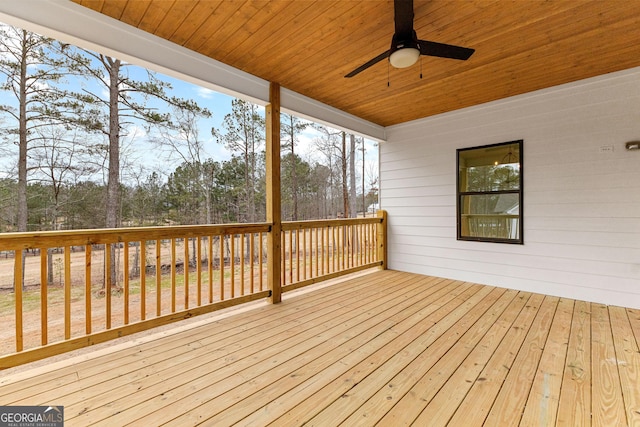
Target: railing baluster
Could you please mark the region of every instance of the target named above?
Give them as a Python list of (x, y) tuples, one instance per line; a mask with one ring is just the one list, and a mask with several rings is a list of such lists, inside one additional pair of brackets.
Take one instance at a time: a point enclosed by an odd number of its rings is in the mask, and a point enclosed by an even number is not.
[[(85, 331), (87, 335), (91, 334), (92, 330), (92, 255), (92, 245), (88, 243), (85, 247)], [(125, 311), (125, 316), (128, 316), (128, 311)]]
[(220, 235), (219, 239), (220, 241), (220, 254), (219, 256), (220, 260), (219, 265), (220, 263), (220, 299), (222, 302), (225, 298), (224, 285), (225, 280), (224, 279), (224, 266), (225, 262), (224, 249), (224, 239), (225, 241), (224, 235)]
[(22, 272), (23, 254), (23, 250), (14, 250), (14, 286), (15, 308), (16, 347), (16, 351), (20, 353), (23, 349), (23, 276)]
[(361, 223), (358, 227), (359, 239), (358, 252), (359, 250), (359, 262), (361, 266), (365, 263), (364, 259), (364, 255), (363, 246), (365, 241), (364, 236), (364, 230), (366, 225)]
[(202, 258), (201, 249), (201, 238), (199, 235), (196, 239), (197, 245), (197, 255), (196, 253), (197, 259), (196, 265), (197, 283), (197, 305), (198, 307), (202, 305), (202, 281), (201, 262)]
[(293, 230), (290, 230), (288, 235), (289, 251), (289, 283), (293, 283)]
[(349, 242), (348, 227), (343, 225), (341, 228), (341, 232), (342, 242), (341, 246), (342, 252), (342, 256), (341, 261), (342, 259), (341, 269), (344, 269), (348, 267), (349, 249)]
[(294, 240), (296, 259), (296, 281), (300, 281), (300, 244), (299, 231), (301, 230), (296, 229), (295, 232), (295, 242)]
[(140, 258), (139, 262), (140, 268), (140, 320), (146, 320), (146, 241), (143, 240), (139, 242), (140, 252)]
[(372, 226), (370, 230), (370, 258), (372, 261), (377, 260), (377, 245), (376, 241), (377, 233), (375, 226)]
[(353, 265), (358, 266), (363, 265), (360, 258), (361, 254), (360, 248), (361, 244), (361, 234), (360, 236), (361, 228), (359, 224), (353, 226), (354, 245), (353, 254), (354, 258)]
[(286, 285), (286, 244), (285, 246), (286, 238), (286, 230), (281, 233), (281, 281), (282, 285)]
[(346, 253), (345, 268), (349, 268), (353, 267), (353, 246), (354, 244), (352, 230), (352, 226), (348, 224), (345, 228), (346, 234), (345, 233), (346, 246), (345, 246), (347, 254)]
[(70, 339), (71, 335), (71, 264), (70, 247), (65, 245), (64, 250), (64, 307), (65, 317), (64, 321), (65, 327), (65, 339)]
[(365, 230), (365, 260), (367, 263), (370, 262), (370, 232), (371, 228), (368, 224)]
[(112, 251), (111, 244), (105, 244), (104, 246), (105, 250), (104, 254), (105, 258), (105, 269), (104, 273), (105, 277), (104, 285), (105, 299), (105, 327), (107, 330), (111, 329), (111, 288), (112, 284), (111, 265), (111, 253)]
[(357, 264), (357, 246), (358, 242), (357, 235), (357, 226), (355, 225), (350, 225), (351, 247), (351, 267), (355, 267)]
[(357, 226), (355, 225), (351, 225), (350, 227), (351, 243), (351, 267), (355, 267), (357, 264), (357, 243), (358, 245)]
[(303, 280), (307, 280), (307, 248), (306, 241), (307, 229), (302, 229), (302, 242), (303, 264)]
[(348, 255), (348, 231), (346, 226), (341, 226), (340, 229), (342, 240), (341, 248), (342, 250), (342, 263), (341, 268), (344, 269), (347, 267)]
[(334, 227), (333, 228), (332, 232), (333, 236), (333, 244), (332, 242), (333, 256), (332, 264), (333, 270), (331, 271), (335, 272), (337, 269), (337, 265), (339, 265), (339, 242), (338, 237), (339, 235), (338, 230), (338, 226)]
[(47, 260), (48, 250), (45, 248), (40, 248), (40, 291), (41, 313), (41, 345), (46, 345), (48, 341), (48, 289)]
[(333, 262), (331, 242), (333, 233), (333, 227), (329, 226), (326, 230), (326, 244), (325, 248), (326, 267), (326, 271), (322, 273), (330, 274), (332, 270)]
[(184, 308), (185, 310), (189, 308), (189, 264), (190, 260), (189, 249), (189, 238), (185, 237), (183, 240), (184, 249), (183, 247), (184, 255), (184, 266), (183, 270), (184, 286), (183, 285), (184, 293)]
[(259, 290), (262, 291), (263, 289), (263, 272), (264, 274), (263, 267), (263, 234), (261, 231), (259, 234), (258, 232), (259, 238), (259, 256), (258, 254), (259, 259), (258, 264), (259, 262)]
[(176, 238), (171, 238), (171, 253), (170, 257), (171, 267), (171, 311), (172, 313), (176, 311), (177, 287), (177, 265), (176, 242)]
[(336, 226), (334, 232), (334, 236), (335, 242), (334, 240), (336, 255), (334, 269), (334, 273), (340, 269), (341, 256), (340, 245), (341, 247), (340, 231), (341, 227), (340, 226)]
[(310, 236), (313, 236), (312, 241), (310, 245), (311, 251), (312, 264), (311, 273), (311, 277), (317, 277), (319, 272), (318, 257), (318, 246), (319, 242), (318, 227), (314, 227), (313, 229), (310, 229)]
[(162, 311), (162, 305), (161, 298), (162, 294), (161, 259), (161, 240), (157, 239), (155, 244), (156, 256), (155, 268), (156, 280), (156, 316), (159, 317)]
[(249, 255), (250, 259), (250, 293), (253, 294), (254, 292), (254, 278), (255, 270), (254, 272), (255, 256), (254, 250), (255, 242), (255, 233), (250, 233), (250, 251)]
[(231, 233), (231, 254), (229, 257), (229, 265), (231, 276), (231, 298), (234, 298), (236, 295), (236, 235)]
[(366, 250), (367, 240), (366, 233), (369, 226), (369, 224), (364, 224), (363, 223), (361, 232), (362, 236), (361, 245), (360, 243), (362, 255), (362, 263), (367, 265), (368, 261), (366, 255)]
[(240, 261), (239, 259), (240, 265), (240, 295), (243, 296), (245, 295), (245, 240), (246, 234), (239, 234), (239, 245)]
[[(323, 227), (321, 231), (322, 231), (322, 257), (323, 261), (322, 266), (322, 275), (329, 272), (329, 233), (330, 227)], [(325, 233), (326, 235), (326, 242), (325, 239)], [(324, 269), (326, 265), (326, 270)]]
[(208, 261), (207, 265), (208, 269), (208, 291), (209, 297), (208, 299), (209, 303), (213, 303), (213, 279), (214, 281), (213, 274), (213, 238), (212, 234), (207, 236), (208, 252), (208, 258), (207, 256)]
[(130, 262), (129, 258), (130, 254), (130, 248), (129, 241), (123, 241), (123, 255), (124, 259), (123, 264), (123, 323), (127, 326), (129, 323), (129, 309), (130, 287)]
[(361, 236), (362, 234), (362, 239), (360, 245), (361, 250), (362, 254), (362, 261), (365, 265), (368, 262), (367, 257), (367, 232), (369, 224), (363, 224), (362, 227)]
[(341, 226), (337, 225), (339, 226), (334, 227), (336, 228), (336, 251), (337, 255), (336, 260), (336, 265), (334, 269), (334, 272), (338, 271), (341, 267), (340, 266), (341, 260), (342, 262), (341, 251)]

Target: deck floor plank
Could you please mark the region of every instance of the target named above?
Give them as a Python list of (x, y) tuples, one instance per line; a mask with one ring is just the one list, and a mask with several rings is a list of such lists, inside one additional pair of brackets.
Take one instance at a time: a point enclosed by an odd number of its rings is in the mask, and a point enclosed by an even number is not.
[[(509, 303), (514, 299), (516, 292), (502, 289), (495, 289), (492, 293), (471, 309), (458, 321), (450, 331), (426, 351), (421, 352), (414, 362), (405, 367), (404, 372), (414, 371), (419, 374), (411, 387), (381, 419), (382, 425), (410, 425), (431, 400), (456, 368), (485, 334), (495, 320), (506, 308)], [(400, 386), (400, 381), (391, 382), (391, 386)]]
[(638, 345), (633, 334), (627, 313), (623, 307), (609, 307), (611, 326), (619, 374), (625, 410), (627, 417), (627, 424), (631, 426), (640, 426), (640, 353)]
[(637, 344), (640, 346), (640, 309), (633, 309), (627, 308), (626, 310)]
[(499, 393), (496, 398), (490, 411), (485, 421), (485, 425), (500, 427), (507, 425), (513, 426), (519, 425), (522, 414), (533, 383), (552, 322), (559, 299), (555, 297), (546, 297), (541, 307), (515, 360), (510, 369)]
[[(451, 426), (464, 425), (469, 427), (482, 426), (507, 376), (535, 318), (545, 297), (539, 294), (532, 294), (528, 301), (504, 339), (497, 347), (494, 353), (466, 395), (463, 401), (450, 420)], [(468, 414), (473, 414), (472, 418)]]
[(174, 326), (94, 351), (70, 352), (68, 359), (0, 373), (0, 405), (65, 405), (65, 426), (106, 425), (205, 425), (274, 426), (441, 425), (456, 426), (627, 426), (640, 425), (640, 310), (615, 307), (395, 271), (380, 271), (324, 286), (284, 295), (281, 305), (258, 304)]
[(592, 310), (592, 320), (591, 324), (592, 332), (592, 410), (592, 423), (596, 426), (623, 426), (627, 423), (618, 368), (618, 361), (614, 347), (608, 307), (601, 304), (591, 304)]
[(454, 373), (433, 398), (415, 421), (417, 425), (443, 426), (447, 424), (464, 399), (474, 383), (478, 381), (483, 382), (484, 378), (480, 377), (481, 372), (511, 327), (517, 319), (529, 298), (531, 294), (521, 293), (517, 297), (491, 326), (487, 333), (473, 349), (469, 355), (457, 368)]
[(531, 425), (553, 425), (556, 421), (557, 411), (566, 360), (567, 349), (570, 333), (570, 328), (574, 305), (574, 300), (562, 298), (559, 302), (541, 358), (524, 411), (520, 424), (524, 426)]
[(571, 329), (567, 351), (566, 364), (563, 377), (556, 425), (569, 427), (580, 426), (589, 427), (591, 423), (591, 323), (590, 303), (582, 301), (576, 301), (571, 323)]

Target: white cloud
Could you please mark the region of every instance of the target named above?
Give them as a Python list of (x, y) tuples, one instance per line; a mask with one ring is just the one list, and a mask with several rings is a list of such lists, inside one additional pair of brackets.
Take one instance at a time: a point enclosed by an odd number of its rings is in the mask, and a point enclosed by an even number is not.
[(207, 99), (211, 99), (218, 93), (210, 89), (198, 86), (196, 88), (196, 92), (199, 97)]

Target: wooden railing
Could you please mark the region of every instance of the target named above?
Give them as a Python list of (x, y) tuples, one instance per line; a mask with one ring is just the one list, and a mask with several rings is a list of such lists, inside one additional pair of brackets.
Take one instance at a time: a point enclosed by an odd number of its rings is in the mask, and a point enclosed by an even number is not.
[(383, 256), (378, 253), (382, 237), (378, 233), (383, 220), (379, 217), (353, 219), (341, 219), (329, 221), (313, 221), (283, 222), (281, 235), (282, 261), (282, 276), (281, 280), (283, 292), (293, 290), (314, 283), (369, 268), (382, 265)]
[[(269, 297), (267, 262), (267, 236), (271, 231), (270, 223), (134, 228), (0, 234), (0, 317), (3, 327), (0, 333), (0, 369), (24, 363), (231, 306)], [(367, 268), (384, 265), (385, 220), (381, 213), (380, 217), (283, 223), (281, 237), (281, 279), (275, 283), (286, 291)]]

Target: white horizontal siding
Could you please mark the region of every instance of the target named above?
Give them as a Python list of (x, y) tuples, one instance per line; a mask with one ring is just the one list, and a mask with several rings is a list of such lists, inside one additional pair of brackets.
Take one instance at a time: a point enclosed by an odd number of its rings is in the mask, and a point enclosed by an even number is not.
[[(640, 139), (640, 67), (511, 98), (387, 128), (387, 141), (380, 146), (381, 201), (389, 216), (389, 268), (617, 305), (640, 308), (640, 151), (625, 151), (624, 142)], [(524, 139), (524, 245), (456, 241), (455, 213), (456, 149), (510, 141)], [(599, 152), (602, 146), (613, 146), (613, 152)]]

